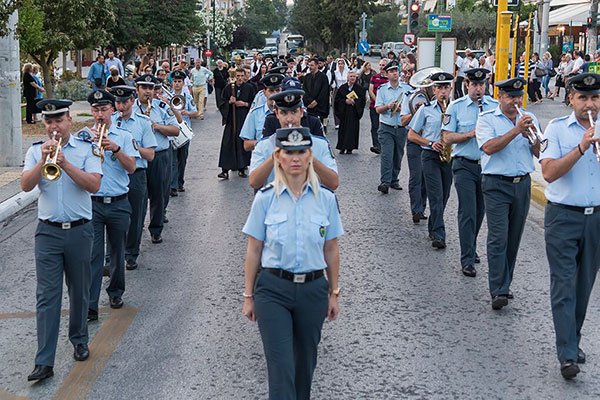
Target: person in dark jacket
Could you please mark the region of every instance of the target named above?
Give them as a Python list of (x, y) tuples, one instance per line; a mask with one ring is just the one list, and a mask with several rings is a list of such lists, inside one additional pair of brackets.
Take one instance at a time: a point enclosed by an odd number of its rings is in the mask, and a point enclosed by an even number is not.
[(327, 76), (323, 73), (319, 71), (317, 58), (312, 58), (309, 62), (309, 67), (310, 73), (304, 77), (303, 87), (305, 94), (303, 100), (309, 114), (318, 116), (322, 123), (329, 113), (329, 84)]

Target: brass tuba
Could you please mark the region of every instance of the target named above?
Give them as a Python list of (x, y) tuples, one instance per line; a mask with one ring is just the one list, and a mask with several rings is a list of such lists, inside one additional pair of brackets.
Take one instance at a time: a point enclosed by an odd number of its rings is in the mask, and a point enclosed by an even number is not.
[(433, 86), (433, 82), (431, 81), (430, 76), (438, 72), (445, 72), (441, 68), (435, 67), (428, 67), (418, 71), (410, 78), (409, 83), (413, 88), (419, 89), (410, 96), (408, 103), (410, 112), (414, 115), (419, 107), (419, 104), (429, 103), (433, 97), (433, 93), (431, 87)]
[[(451, 153), (452, 155), (452, 146), (453, 145), (444, 143), (443, 139), (440, 133), (440, 138), (443, 145), (443, 150), (439, 153), (439, 157), (440, 161), (448, 163), (451, 162), (452, 158)], [(445, 114), (447, 107), (447, 99), (444, 98), (437, 102), (440, 106), (442, 113), (442, 121)]]
[[(61, 168), (58, 166), (57, 161), (58, 154), (61, 149), (62, 138), (59, 139), (57, 146), (52, 148), (53, 153), (49, 154), (48, 155), (44, 164), (42, 168), (41, 174), (43, 178), (51, 182), (53, 182), (59, 179), (61, 175)], [(54, 130), (52, 140), (55, 140), (57, 134)]]

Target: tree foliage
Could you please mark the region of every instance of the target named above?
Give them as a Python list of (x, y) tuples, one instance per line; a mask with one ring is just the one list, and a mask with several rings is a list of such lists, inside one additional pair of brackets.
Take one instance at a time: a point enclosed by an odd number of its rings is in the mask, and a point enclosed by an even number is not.
[[(213, 24), (213, 14), (211, 10), (204, 10), (196, 12), (200, 22), (196, 29), (193, 43), (198, 47), (201, 47), (202, 40), (207, 37), (207, 32), (211, 31), (211, 48), (227, 48), (234, 39), (234, 32), (236, 28), (236, 22), (231, 18), (220, 11), (215, 11), (214, 16), (215, 20)], [(213, 26), (215, 31), (213, 33)]]
[(20, 8), (22, 0), (0, 0), (0, 37), (8, 36), (7, 35), (9, 32), (8, 21), (9, 23), (9, 18), (16, 10)]
[(277, 11), (272, 0), (246, 0), (244, 11), (235, 13), (236, 26), (238, 27), (234, 34), (234, 38), (232, 46), (238, 47), (261, 48), (265, 45), (265, 37), (271, 34), (271, 32), (280, 28), (280, 16)]
[(166, 47), (172, 44), (177, 44), (181, 45), (190, 44), (194, 38), (194, 34), (201, 22), (196, 12), (201, 11), (200, 2), (193, 0), (172, 0), (168, 1), (160, 0), (147, 0), (148, 4), (146, 16), (144, 23), (146, 27), (146, 40), (150, 45), (160, 47)]
[(397, 6), (393, 6), (373, 15), (373, 24), (372, 28), (368, 30), (368, 39), (369, 43), (373, 43), (380, 44), (385, 42), (394, 41), (394, 42), (401, 41), (403, 33), (406, 33), (406, 25), (401, 24), (402, 18), (400, 12), (400, 8)]
[(110, 37), (109, 44), (113, 49), (121, 48), (125, 50), (125, 60), (129, 59), (139, 45), (143, 45), (147, 43), (147, 32), (148, 26), (146, 20), (146, 15), (148, 4), (148, 0), (130, 0), (115, 2), (115, 18), (117, 22), (108, 32)]

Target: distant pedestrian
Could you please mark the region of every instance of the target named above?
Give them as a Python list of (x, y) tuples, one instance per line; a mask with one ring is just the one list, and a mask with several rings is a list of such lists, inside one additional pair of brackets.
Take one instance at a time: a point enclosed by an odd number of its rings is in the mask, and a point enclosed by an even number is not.
[(29, 124), (35, 124), (34, 115), (39, 112), (36, 105), (38, 93), (37, 92), (39, 89), (43, 90), (36, 82), (33, 72), (32, 64), (26, 62), (23, 67), (23, 94), (26, 100), (26, 122)]
[(375, 108), (375, 103), (377, 92), (380, 86), (388, 81), (384, 68), (390, 60), (384, 58), (379, 61), (379, 73), (373, 74), (369, 85), (368, 92), (370, 101), (369, 106), (369, 113), (371, 125), (371, 132), (372, 144), (370, 151), (376, 154), (381, 154), (381, 148), (378, 137), (379, 121), (379, 115)]
[(91, 65), (87, 78), (88, 83), (92, 90), (105, 89), (106, 81), (109, 75), (108, 67), (106, 65), (104, 56), (101, 54), (97, 56), (96, 61)]
[(338, 140), (336, 148), (340, 150), (340, 154), (352, 154), (353, 150), (358, 149), (359, 142), (360, 122), (364, 112), (366, 96), (366, 91), (357, 81), (357, 75), (355, 70), (349, 70), (347, 83), (341, 86), (337, 92), (334, 102), (334, 111), (340, 122), (338, 136)]
[(308, 62), (309, 73), (305, 75), (304, 79), (303, 88), (305, 92), (304, 97), (304, 102), (309, 114), (319, 117), (322, 123), (328, 117), (330, 104), (329, 103), (329, 83), (326, 75), (318, 70), (318, 58), (313, 58)]
[(123, 65), (120, 59), (116, 57), (115, 58), (115, 54), (114, 50), (110, 49), (108, 51), (108, 56), (105, 61), (107, 66), (109, 69), (113, 66), (117, 67), (118, 73), (121, 76), (125, 76), (125, 73)]
[(544, 88), (545, 92), (545, 97), (550, 98), (551, 92), (549, 88), (549, 84), (552, 73), (555, 73), (553, 67), (553, 62), (551, 54), (549, 52), (545, 52), (542, 57), (541, 61), (544, 69), (546, 73), (543, 77), (541, 83)]
[(191, 72), (192, 92), (195, 104), (196, 104), (200, 119), (203, 119), (205, 108), (205, 101), (207, 90), (207, 86), (208, 82), (213, 80), (213, 75), (211, 71), (206, 68), (206, 62), (201, 61), (199, 58), (195, 60), (195, 68), (193, 68)]
[(217, 62), (217, 67), (213, 70), (213, 74), (215, 93), (215, 101), (218, 105), (221, 101), (221, 96), (223, 89), (229, 82), (229, 77), (227, 67), (223, 60), (219, 59)]

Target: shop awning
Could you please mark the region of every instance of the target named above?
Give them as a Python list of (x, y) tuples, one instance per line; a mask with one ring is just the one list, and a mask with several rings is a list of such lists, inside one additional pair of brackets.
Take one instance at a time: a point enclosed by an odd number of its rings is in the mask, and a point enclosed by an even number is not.
[[(564, 6), (551, 11), (549, 14), (549, 27), (560, 25), (564, 25), (567, 26), (571, 24), (574, 26), (582, 26), (587, 24), (587, 19), (589, 16), (590, 2), (584, 2), (586, 3), (573, 4)], [(520, 28), (527, 28), (527, 20), (519, 23)]]

